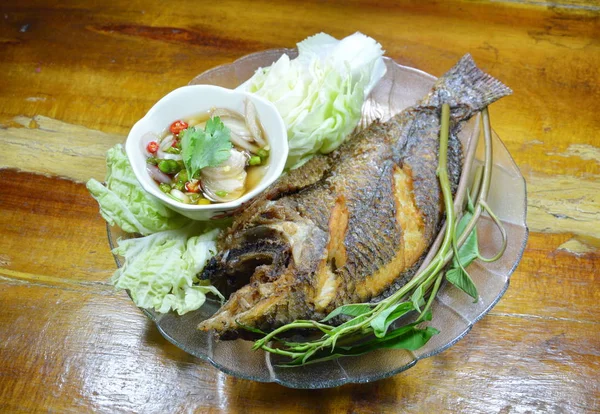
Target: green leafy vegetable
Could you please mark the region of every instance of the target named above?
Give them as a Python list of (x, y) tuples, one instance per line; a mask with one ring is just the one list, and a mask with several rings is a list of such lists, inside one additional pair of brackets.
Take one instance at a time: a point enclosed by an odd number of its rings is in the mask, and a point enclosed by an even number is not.
[[(458, 267), (458, 260), (464, 268), (471, 264), (479, 255), (477, 235), (477, 231), (472, 231), (458, 251), (458, 256), (453, 258), (454, 267)], [(457, 226), (456, 234), (460, 235), (463, 233), (468, 223), (473, 217), (472, 213), (467, 212), (462, 217)]]
[(380, 313), (376, 318), (371, 321), (371, 326), (375, 335), (379, 338), (381, 338), (385, 336), (390, 325), (398, 319), (416, 308), (414, 307), (413, 302), (404, 302), (402, 303), (395, 303)]
[(478, 294), (477, 289), (475, 285), (469, 275), (466, 271), (459, 267), (455, 268), (453, 267), (446, 272), (446, 280), (470, 296), (476, 300), (478, 299)]
[[(476, 300), (478, 299), (478, 292), (476, 287), (465, 268), (469, 266), (479, 255), (478, 248), (477, 234), (474, 229), (467, 237), (466, 241), (458, 250), (458, 256), (454, 256), (451, 268), (446, 273), (446, 280)], [(467, 211), (460, 220), (457, 226), (456, 234), (462, 234), (473, 215), (471, 212)]]
[(154, 309), (162, 314), (174, 309), (180, 315), (198, 308), (204, 304), (207, 292), (224, 299), (217, 289), (204, 281), (198, 280), (196, 275), (203, 269), (207, 261), (216, 252), (216, 238), (220, 229), (211, 229), (194, 223), (178, 230), (163, 231), (144, 237), (121, 240), (113, 252), (126, 258), (124, 265), (115, 272), (112, 278), (113, 285), (120, 289), (128, 289), (135, 304), (141, 308)]
[[(377, 337), (356, 346), (339, 346), (335, 348), (335, 353), (328, 352), (327, 350), (311, 351), (312, 353), (303, 356), (299, 356), (288, 363), (279, 366), (290, 367), (305, 365), (339, 358), (345, 356), (358, 356), (379, 349), (404, 349), (413, 351), (420, 348), (426, 344), (431, 337), (439, 333), (437, 329), (430, 327), (418, 328), (416, 323), (412, 323), (391, 331), (383, 337)], [(430, 311), (428, 314), (428, 320), (432, 320)]]
[(367, 314), (362, 314), (364, 315), (357, 316), (342, 324), (333, 328), (330, 332), (332, 334), (337, 334), (344, 330), (348, 328), (351, 328), (364, 323), (368, 318)]
[(318, 152), (327, 153), (337, 148), (354, 129), (359, 121), (363, 102), (375, 85), (385, 74), (386, 68), (382, 59), (383, 51), (380, 44), (373, 39), (360, 33), (356, 33), (339, 41), (323, 32), (298, 43), (299, 56), (294, 60), (285, 55), (268, 68), (259, 69), (252, 78), (242, 85), (240, 89), (255, 93), (269, 100), (274, 104), (284, 120), (288, 132), (289, 152), (287, 167), (297, 167)]
[(190, 220), (168, 208), (143, 190), (136, 177), (123, 150), (122, 145), (118, 144), (107, 152), (107, 164), (106, 187), (93, 178), (86, 183), (87, 188), (98, 203), (102, 217), (111, 225), (117, 224), (124, 232), (146, 235), (161, 231), (180, 228), (191, 221)]
[(423, 285), (419, 285), (415, 290), (411, 296), (411, 300), (416, 311), (421, 312), (420, 308), (422, 305), (424, 294), (425, 294)]
[(216, 253), (216, 239), (219, 229), (203, 226), (169, 209), (145, 192), (137, 181), (121, 145), (117, 145), (107, 152), (107, 168), (106, 187), (94, 179), (88, 181), (87, 188), (99, 204), (102, 216), (111, 224), (116, 224), (127, 233), (139, 233), (147, 237), (121, 240), (114, 252), (125, 258), (124, 265), (113, 274), (112, 281), (118, 289), (128, 289), (135, 304), (140, 307), (150, 309), (163, 313), (173, 310), (181, 314), (197, 309), (205, 302), (207, 292), (222, 298), (219, 292), (205, 281), (198, 280), (196, 276), (203, 268), (207, 260)]
[(320, 322), (325, 322), (330, 320), (337, 316), (341, 315), (354, 316), (359, 316), (370, 311), (372, 308), (372, 306), (368, 304), (350, 304), (348, 305), (344, 305), (337, 308), (324, 318)]
[(232, 145), (230, 139), (230, 130), (223, 123), (219, 117), (213, 117), (207, 121), (204, 131), (193, 126), (182, 131), (181, 136), (181, 153), (185, 167), (190, 177), (194, 177), (197, 172), (206, 167), (216, 167), (230, 158)]

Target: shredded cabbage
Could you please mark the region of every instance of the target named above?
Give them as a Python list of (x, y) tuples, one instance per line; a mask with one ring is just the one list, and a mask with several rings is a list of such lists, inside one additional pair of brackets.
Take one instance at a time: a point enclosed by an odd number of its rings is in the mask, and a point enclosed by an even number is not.
[[(210, 229), (195, 223), (178, 230), (163, 231), (144, 237), (121, 240), (113, 252), (125, 257), (125, 264), (113, 274), (112, 281), (116, 288), (128, 289), (134, 302), (138, 307), (152, 309), (164, 314), (172, 309), (180, 315), (197, 309), (204, 304), (207, 293), (211, 292), (223, 300), (224, 298), (214, 286), (209, 285), (207, 281), (199, 281), (196, 275), (204, 268), (206, 262), (216, 253), (216, 238), (220, 229)], [(198, 236), (191, 235), (202, 234)]]
[(106, 187), (93, 178), (88, 181), (86, 187), (99, 204), (102, 217), (111, 225), (117, 224), (124, 232), (146, 235), (160, 231), (180, 228), (191, 220), (170, 209), (154, 198), (143, 189), (136, 178), (120, 143), (107, 151), (107, 166)]
[(258, 69), (254, 75), (238, 88), (265, 97), (275, 105), (286, 124), (289, 144), (289, 154), (286, 168), (296, 168), (318, 152), (327, 153), (337, 148), (354, 129), (360, 120), (361, 110), (364, 100), (386, 72), (381, 45), (371, 38), (358, 32), (339, 41), (331, 36), (323, 33), (312, 36), (297, 44), (299, 54), (297, 58), (291, 59), (285, 54), (270, 67)]

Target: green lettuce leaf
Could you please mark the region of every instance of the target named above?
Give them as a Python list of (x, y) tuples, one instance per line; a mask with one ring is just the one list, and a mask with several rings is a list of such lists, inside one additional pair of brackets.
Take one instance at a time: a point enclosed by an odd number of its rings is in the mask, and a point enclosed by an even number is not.
[(110, 224), (119, 226), (124, 232), (146, 235), (161, 231), (180, 228), (191, 221), (187, 218), (168, 208), (145, 191), (138, 182), (121, 145), (117, 144), (107, 152), (107, 166), (106, 187), (93, 178), (86, 183), (87, 188), (99, 204), (102, 217)]
[(125, 264), (113, 274), (112, 281), (116, 288), (128, 289), (134, 302), (138, 307), (155, 310), (162, 313), (174, 310), (180, 315), (199, 308), (203, 305), (209, 292), (214, 294), (223, 300), (223, 297), (216, 288), (203, 281), (198, 280), (197, 275), (204, 267), (206, 263), (216, 252), (216, 239), (220, 230), (216, 228), (205, 227), (200, 223), (193, 223), (181, 229), (164, 231), (144, 237), (121, 240), (112, 252), (125, 258)]

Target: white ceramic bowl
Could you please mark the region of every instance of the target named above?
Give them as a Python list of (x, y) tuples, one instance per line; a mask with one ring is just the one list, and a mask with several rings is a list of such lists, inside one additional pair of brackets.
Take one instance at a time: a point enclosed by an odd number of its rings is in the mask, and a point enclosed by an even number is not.
[[(217, 219), (226, 216), (263, 191), (280, 176), (284, 168), (288, 154), (288, 145), (286, 129), (283, 120), (274, 106), (267, 100), (249, 93), (210, 85), (192, 85), (182, 87), (171, 92), (158, 101), (133, 127), (128, 135), (125, 147), (127, 155), (137, 179), (146, 191), (170, 208), (192, 219), (199, 220)], [(238, 199), (230, 202), (201, 205), (189, 205), (175, 201), (163, 193), (146, 171), (146, 154), (141, 140), (143, 135), (149, 132), (159, 134), (175, 120), (186, 118), (209, 110), (214, 107), (228, 109), (244, 113), (246, 99), (251, 100), (256, 108), (258, 116), (264, 128), (270, 148), (267, 171), (258, 185)]]

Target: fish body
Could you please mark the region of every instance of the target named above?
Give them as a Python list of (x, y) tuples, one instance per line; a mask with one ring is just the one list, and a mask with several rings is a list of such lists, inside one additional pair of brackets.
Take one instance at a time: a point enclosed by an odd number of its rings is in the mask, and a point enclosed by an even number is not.
[(214, 329), (224, 339), (234, 338), (241, 334), (240, 324), (268, 331), (298, 319), (320, 320), (334, 309), (344, 304), (366, 302), (386, 296), (405, 284), (413, 275), (443, 223), (443, 201), (437, 174), (441, 105), (447, 102), (451, 107), (451, 132), (448, 155), (448, 169), (453, 192), (457, 186), (462, 166), (462, 148), (456, 136), (462, 124), (484, 107), (510, 92), (508, 88), (476, 67), (471, 57), (467, 54), (456, 66), (438, 80), (428, 95), (414, 106), (403, 111), (384, 123), (375, 121), (329, 155), (318, 155), (301, 167), (284, 176), (238, 215), (229, 229), (222, 234), (218, 244), (219, 252), (207, 265), (200, 277), (207, 278), (231, 296), (217, 313), (199, 325), (202, 330)]

